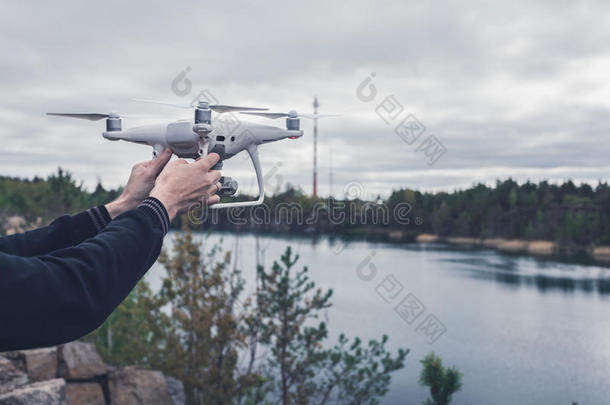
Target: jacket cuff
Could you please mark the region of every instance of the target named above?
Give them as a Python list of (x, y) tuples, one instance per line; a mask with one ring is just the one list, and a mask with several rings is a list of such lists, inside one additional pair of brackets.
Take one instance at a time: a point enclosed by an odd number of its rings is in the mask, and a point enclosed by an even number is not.
[(149, 197), (142, 201), (142, 202), (138, 207), (146, 210), (153, 213), (155, 218), (157, 219), (163, 231), (164, 235), (168, 233), (170, 223), (168, 214), (163, 204), (157, 199), (153, 197)]
[(88, 215), (90, 221), (95, 229), (95, 233), (101, 232), (111, 220), (111, 218), (106, 208), (102, 205), (88, 209), (86, 212)]

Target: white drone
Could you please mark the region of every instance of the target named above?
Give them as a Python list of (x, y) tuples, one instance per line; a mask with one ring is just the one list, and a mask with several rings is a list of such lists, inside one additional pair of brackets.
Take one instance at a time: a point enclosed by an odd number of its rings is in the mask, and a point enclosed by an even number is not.
[[(267, 108), (254, 108), (215, 104), (210, 104), (206, 101), (198, 101), (196, 105), (184, 105), (152, 100), (133, 99), (137, 101), (167, 105), (180, 108), (194, 109), (194, 122), (187, 120), (180, 120), (168, 123), (148, 125), (122, 130), (120, 116), (116, 113), (46, 113), (52, 115), (84, 119), (94, 121), (106, 119), (106, 131), (102, 133), (104, 138), (115, 141), (122, 140), (152, 146), (154, 158), (168, 147), (179, 157), (196, 159), (212, 152), (219, 154), (221, 160), (212, 168), (218, 170), (222, 169), (222, 161), (234, 156), (243, 150), (247, 151), (252, 161), (256, 173), (258, 185), (258, 199), (251, 201), (221, 203), (210, 206), (215, 209), (222, 208), (260, 205), (264, 199), (264, 183), (258, 153), (258, 145), (288, 138), (295, 139), (302, 137), (304, 132), (300, 128), (300, 118), (322, 118), (330, 115), (299, 114), (293, 110), (287, 113), (276, 113), (262, 112)], [(286, 129), (247, 122), (238, 122), (236, 128), (227, 130), (227, 122), (217, 126), (212, 125), (212, 111), (217, 113), (238, 112), (274, 119), (286, 117)], [(220, 181), (222, 186), (218, 194), (224, 197), (232, 196), (238, 191), (238, 182), (230, 177), (223, 176)]]

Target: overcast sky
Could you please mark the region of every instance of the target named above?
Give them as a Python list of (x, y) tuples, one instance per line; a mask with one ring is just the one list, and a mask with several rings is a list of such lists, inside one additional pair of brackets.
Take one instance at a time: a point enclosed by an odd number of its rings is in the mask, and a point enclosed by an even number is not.
[[(274, 111), (311, 112), (314, 94), (319, 97), (321, 113), (339, 113), (343, 116), (320, 121), (319, 160), (321, 194), (328, 194), (331, 153), (335, 194), (341, 194), (345, 183), (361, 182), (366, 194), (387, 194), (393, 189), (406, 186), (423, 190), (455, 189), (510, 176), (520, 181), (545, 179), (595, 182), (610, 175), (608, 132), (610, 128), (610, 5), (599, 2), (552, 1), (470, 2), (459, 1), (435, 5), (430, 2), (299, 2), (195, 2), (179, 5), (167, 2), (107, 2), (60, 1), (32, 4), (21, 1), (4, 1), (0, 21), (1, 70), (0, 121), (0, 175), (47, 176), (61, 165), (92, 188), (99, 177), (106, 188), (124, 183), (133, 163), (151, 158), (151, 148), (101, 138), (104, 123), (43, 116), (46, 111), (87, 111), (155, 114), (167, 121), (178, 117), (176, 109), (132, 103), (133, 96), (187, 102), (207, 88), (223, 103), (270, 107)], [(276, 174), (270, 185), (293, 183), (311, 192), (312, 150), (311, 122), (301, 122), (306, 136), (261, 147), (264, 169)], [(239, 179), (244, 191), (253, 190), (253, 174), (244, 158), (225, 163), (225, 173)], [(393, 131), (409, 113), (416, 117), (426, 130), (410, 145)], [(425, 153), (433, 138), (447, 150), (431, 166)], [(392, 95), (396, 108), (387, 123), (378, 115)], [(172, 91), (172, 82), (189, 67), (185, 80), (178, 80), (179, 89), (192, 89), (183, 97)], [(124, 120), (123, 127), (147, 122)]]

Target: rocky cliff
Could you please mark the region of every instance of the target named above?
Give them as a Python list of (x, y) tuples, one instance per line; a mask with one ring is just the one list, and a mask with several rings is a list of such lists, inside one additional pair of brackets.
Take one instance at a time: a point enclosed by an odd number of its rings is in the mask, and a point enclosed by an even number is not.
[(93, 346), (79, 341), (55, 347), (40, 349), (0, 353), (0, 405), (161, 405), (184, 405), (185, 398), (183, 385), (179, 380), (164, 376), (161, 372), (134, 367), (113, 367), (105, 365)]

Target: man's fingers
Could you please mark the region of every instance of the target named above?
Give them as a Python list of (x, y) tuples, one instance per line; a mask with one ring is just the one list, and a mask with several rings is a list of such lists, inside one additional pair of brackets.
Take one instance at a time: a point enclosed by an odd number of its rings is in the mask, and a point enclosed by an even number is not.
[(206, 175), (205, 173), (206, 179), (210, 181), (210, 184), (213, 184), (219, 180), (222, 175), (220, 171), (214, 170), (210, 170)]
[(206, 155), (206, 156), (195, 162), (193, 164), (197, 165), (202, 168), (206, 171), (208, 170), (217, 163), (220, 159), (219, 155), (216, 153), (211, 153)]
[(204, 193), (209, 196), (211, 196), (217, 194), (220, 190), (222, 186), (220, 182), (218, 181), (213, 181), (211, 184), (204, 189)]
[(217, 203), (220, 202), (220, 197), (217, 195), (213, 195), (209, 197), (206, 202), (208, 206), (209, 205), (212, 205)]
[(186, 165), (189, 163), (184, 159), (178, 159), (171, 163), (174, 165)]

